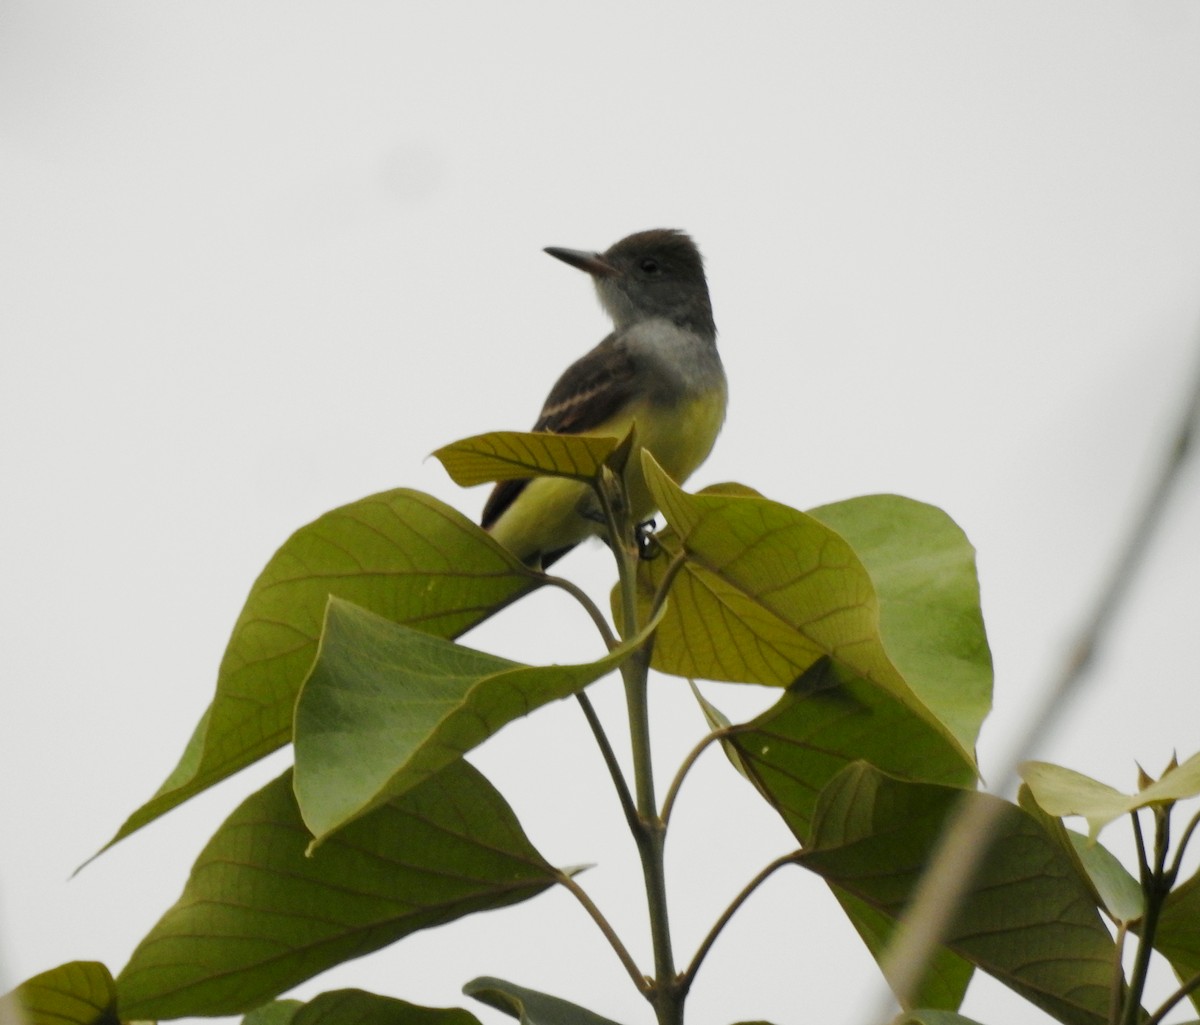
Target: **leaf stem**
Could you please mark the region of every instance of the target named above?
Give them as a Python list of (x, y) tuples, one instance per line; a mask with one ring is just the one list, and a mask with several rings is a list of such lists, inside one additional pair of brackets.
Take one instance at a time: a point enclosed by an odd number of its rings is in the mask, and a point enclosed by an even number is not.
[(665, 601), (676, 576), (687, 561), (686, 553), (682, 548), (671, 560), (655, 593), (648, 617), (652, 618), (658, 613)]
[(632, 832), (639, 828), (637, 809), (623, 772), (594, 707), (584, 691), (575, 695), (590, 726), (612, 780), (628, 825)]
[(602, 932), (624, 967), (638, 990), (644, 995), (649, 995), (651, 987), (650, 981), (644, 975), (611, 925), (586, 892), (570, 875), (564, 872), (559, 872), (559, 882), (573, 894)]
[(1181, 868), (1182, 859), (1186, 848), (1198, 826), (1200, 826), (1200, 811), (1198, 811), (1188, 823), (1179, 841), (1174, 859), (1168, 873), (1168, 877), (1172, 886)]
[(551, 586), (557, 587), (574, 597), (589, 615), (601, 636), (609, 651), (618, 646), (619, 642), (601, 611), (586, 593), (579, 587), (571, 581), (565, 578), (551, 575), (544, 575), (544, 583)]
[(794, 851), (773, 860), (744, 887), (716, 921), (702, 942), (687, 969), (681, 977), (681, 987), (684, 994), (690, 988), (701, 965), (718, 936), (735, 914), (756, 889), (760, 886), (778, 869), (794, 862), (800, 852)]
[(721, 740), (738, 732), (738, 726), (726, 726), (710, 732), (697, 743), (682, 761), (669, 787), (659, 816), (665, 827), (670, 817), (676, 799), (684, 779), (700, 756), (710, 744), (717, 740)]
[[(625, 777), (601, 722), (590, 700), (584, 692), (578, 692), (576, 697), (592, 732), (613, 782), (626, 819), (631, 829), (636, 829), (637, 811)], [(544, 575), (544, 583), (557, 587), (574, 597), (591, 618), (609, 651), (613, 650), (620, 642), (613, 632), (602, 612), (586, 593), (573, 582), (565, 578), (552, 575)]]
[(1200, 972), (1197, 972), (1181, 985), (1142, 1025), (1159, 1025), (1170, 1011), (1182, 1000), (1200, 988)]

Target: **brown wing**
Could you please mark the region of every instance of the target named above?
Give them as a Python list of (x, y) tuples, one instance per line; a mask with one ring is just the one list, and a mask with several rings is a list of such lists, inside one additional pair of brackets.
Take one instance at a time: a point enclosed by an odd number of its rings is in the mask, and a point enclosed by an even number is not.
[(618, 410), (628, 403), (633, 393), (636, 376), (636, 368), (623, 338), (614, 333), (607, 337), (592, 350), (567, 368), (551, 390), (533, 430), (564, 434), (585, 433), (605, 423)]
[[(603, 424), (631, 399), (636, 378), (636, 368), (623, 340), (613, 333), (568, 368), (552, 389), (532, 430), (564, 434), (585, 433)], [(499, 481), (485, 504), (480, 524), (487, 530), (511, 506), (529, 481), (523, 480)]]

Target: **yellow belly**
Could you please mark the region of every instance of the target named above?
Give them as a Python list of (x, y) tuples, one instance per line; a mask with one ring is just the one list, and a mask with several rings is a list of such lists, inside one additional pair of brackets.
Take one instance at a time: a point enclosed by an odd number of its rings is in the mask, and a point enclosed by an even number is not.
[[(606, 531), (591, 487), (561, 478), (539, 478), (531, 481), (491, 529), (492, 536), (526, 562), (541, 554), (567, 548), (592, 535), (601, 535)], [(651, 409), (645, 401), (635, 404), (603, 429), (588, 433), (623, 438), (633, 423), (637, 423), (637, 449), (647, 448), (673, 479), (682, 484), (709, 455), (724, 420), (725, 395), (723, 390), (709, 396), (685, 400), (669, 409)], [(657, 508), (646, 487), (638, 450), (632, 452), (626, 469), (626, 485), (633, 514), (637, 522), (648, 520)]]

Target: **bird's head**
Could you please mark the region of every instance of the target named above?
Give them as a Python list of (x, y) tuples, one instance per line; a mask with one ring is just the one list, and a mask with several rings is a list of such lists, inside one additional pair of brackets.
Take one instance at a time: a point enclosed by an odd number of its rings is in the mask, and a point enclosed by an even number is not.
[(618, 330), (643, 320), (662, 317), (697, 331), (715, 333), (711, 308), (701, 254), (692, 239), (682, 231), (671, 229), (652, 229), (627, 236), (602, 253), (554, 247), (547, 248), (545, 252), (592, 275), (601, 304), (609, 314)]

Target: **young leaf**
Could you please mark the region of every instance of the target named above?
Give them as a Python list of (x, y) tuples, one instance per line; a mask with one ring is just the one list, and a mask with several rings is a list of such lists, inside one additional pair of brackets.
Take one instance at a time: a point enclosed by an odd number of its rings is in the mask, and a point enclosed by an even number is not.
[[(892, 695), (949, 737), (973, 761), (973, 743), (990, 697), (991, 665), (979, 611), (971, 548), (956, 526), (937, 509), (885, 495), (817, 511), (858, 535), (870, 565), (841, 534), (822, 519), (759, 497), (712, 491), (693, 495), (684, 493), (644, 454), (647, 478), (672, 530), (661, 538), (670, 555), (678, 545), (688, 556), (670, 591), (670, 608), (656, 639), (653, 664), (662, 671), (709, 679), (788, 685), (826, 655)], [(640, 589), (644, 602), (661, 585), (671, 558), (659, 558), (643, 568)]]
[(1077, 815), (1085, 818), (1089, 825), (1089, 837), (1094, 840), (1105, 825), (1129, 812), (1156, 804), (1174, 802), (1200, 795), (1200, 754), (1196, 754), (1180, 765), (1169, 768), (1159, 780), (1139, 789), (1136, 793), (1126, 794), (1074, 770), (1040, 761), (1027, 761), (1020, 766), (1021, 775), (1041, 807), (1050, 814), (1059, 817)]
[(430, 1008), (356, 989), (344, 989), (320, 994), (307, 1003), (296, 1001), (277, 1001), (258, 1009), (245, 1017), (241, 1025), (479, 1025), (478, 1019), (465, 1010), (457, 1008)]
[(251, 1009), (333, 965), (366, 954), (415, 931), (471, 913), (523, 901), (552, 885), (558, 876), (525, 838), (510, 808), (485, 779), (461, 759), (400, 798), (378, 808), (327, 841), (312, 858), (304, 856), (311, 836), (299, 817), (289, 771), (246, 800), (219, 829), (197, 859), (181, 897), (138, 946), (116, 982), (124, 1018), (163, 1018), (233, 1014)]
[(331, 598), (317, 661), (301, 692), (296, 709), (295, 749), (296, 755), (295, 786), (303, 818), (318, 840), (388, 799), (401, 795), (500, 730), (503, 726), (549, 702), (569, 696), (614, 669), (646, 636), (646, 632), (594, 662), (575, 666), (530, 667), (459, 645), (386, 620), (347, 602)]
[(1100, 904), (1115, 922), (1129, 925), (1140, 920), (1144, 912), (1144, 896), (1139, 884), (1115, 856), (1102, 845), (1073, 830), (1067, 830), (1067, 835), (1098, 897)]
[(561, 476), (583, 481), (591, 481), (609, 456), (618, 446), (620, 439), (604, 436), (555, 434), (546, 432), (521, 432), (501, 431), (471, 437), (440, 448), (433, 453), (456, 484), (467, 487), (489, 482), (544, 476)]
[[(27, 1025), (118, 1025), (116, 990), (111, 974), (103, 964), (96, 962), (78, 961), (65, 964), (34, 976), (0, 998), (0, 1020)], [(15, 1005), (20, 1015), (7, 1012), (10, 1005)]]
[[(1115, 947), (1073, 862), (1032, 816), (1002, 801), (996, 837), (952, 923), (944, 946), (985, 970), (1066, 1025), (1107, 1025)], [(998, 798), (935, 785), (898, 781), (861, 762), (845, 769), (823, 790), (813, 818), (811, 844), (796, 860), (894, 919), (906, 906), (948, 818), (962, 800), (998, 802)]]
[(106, 846), (110, 846), (189, 798), (290, 741), (295, 697), (312, 664), (329, 595), (344, 598), (387, 618), (443, 637), (455, 637), (538, 585), (537, 577), (467, 518), (431, 496), (397, 488), (331, 511), (294, 533), (275, 554), (255, 582), (234, 629), (219, 670), (215, 698), (198, 725), (176, 769), (147, 803), (133, 813)]
[(519, 1020), (522, 1025), (618, 1025), (614, 1022), (568, 1001), (491, 977), (479, 977), (462, 987), (464, 993)]

